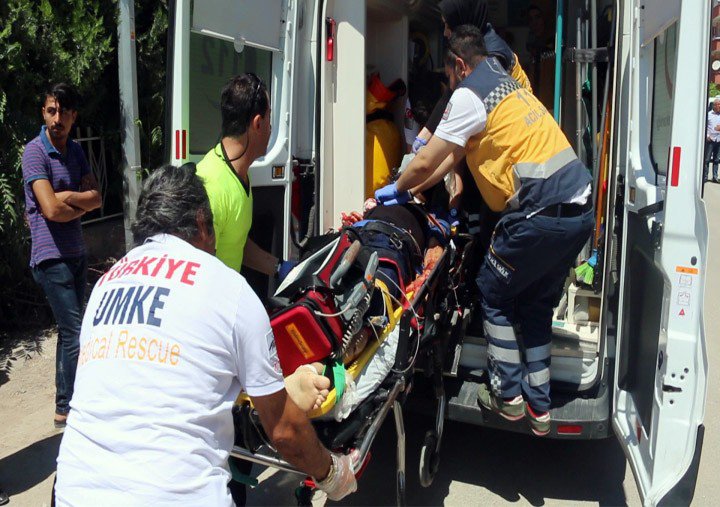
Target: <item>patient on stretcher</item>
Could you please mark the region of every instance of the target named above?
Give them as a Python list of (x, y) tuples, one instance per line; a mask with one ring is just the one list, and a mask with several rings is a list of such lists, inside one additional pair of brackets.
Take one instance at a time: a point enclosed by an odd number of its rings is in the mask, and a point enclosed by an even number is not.
[[(315, 362), (320, 363), (332, 386), (327, 402), (311, 411), (311, 416), (326, 414), (344, 393), (355, 388), (353, 381), (371, 366), (379, 349), (395, 329), (400, 316), (407, 307), (414, 291), (421, 286), (442, 253), (449, 234), (449, 227), (446, 222), (426, 213), (421, 207), (411, 204), (400, 206), (379, 206), (347, 222), (355, 222), (339, 231), (320, 236), (302, 257), (302, 262), (290, 274), (276, 292), (274, 302), (280, 309), (270, 315), (281, 366), (286, 376), (299, 372), (302, 365)], [(388, 374), (391, 364), (386, 364)]]

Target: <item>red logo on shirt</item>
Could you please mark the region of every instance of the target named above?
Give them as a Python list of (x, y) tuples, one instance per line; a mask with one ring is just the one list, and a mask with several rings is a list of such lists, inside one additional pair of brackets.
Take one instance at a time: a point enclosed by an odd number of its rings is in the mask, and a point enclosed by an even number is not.
[(452, 107), (452, 103), (448, 103), (448, 104), (443, 114), (442, 119), (443, 120), (447, 120), (450, 114)]

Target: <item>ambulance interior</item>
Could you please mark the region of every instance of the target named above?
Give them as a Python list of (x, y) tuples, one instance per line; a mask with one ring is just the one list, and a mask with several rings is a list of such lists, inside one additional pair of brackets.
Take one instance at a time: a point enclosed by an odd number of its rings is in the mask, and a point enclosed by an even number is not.
[[(559, 115), (561, 125), (570, 143), (593, 174), (595, 181), (607, 179), (598, 175), (601, 157), (608, 157), (602, 146), (603, 112), (607, 59), (600, 55), (601, 63), (580, 60), (570, 48), (606, 47), (610, 36), (609, 0), (572, 0), (564, 2), (563, 17), (564, 28), (563, 41), (565, 50), (560, 75), (559, 106), (555, 112), (555, 49), (556, 2), (549, 0), (516, 0), (507, 2), (488, 2), (488, 20), (514, 51), (530, 80), (537, 95), (551, 114)], [(605, 333), (600, 333), (604, 298), (602, 257), (594, 269), (585, 261), (604, 248), (603, 235), (597, 234), (577, 259), (578, 272), (569, 272), (564, 294), (554, 314), (551, 377), (554, 388), (570, 393), (586, 391), (597, 387), (604, 361)], [(443, 28), (437, 0), (395, 1), (367, 0), (365, 77), (377, 72), (385, 86), (399, 78), (405, 80), (413, 97), (414, 78), (420, 70), (442, 73), (444, 56)], [(465, 336), (459, 359), (459, 370), (467, 379), (481, 374), (486, 362), (486, 340), (468, 331)], [(391, 109), (398, 130), (402, 137), (405, 115), (405, 96), (392, 102)], [(605, 195), (599, 197), (601, 207), (605, 208)], [(475, 323), (468, 330), (483, 328)], [(598, 183), (592, 194), (596, 200)]]

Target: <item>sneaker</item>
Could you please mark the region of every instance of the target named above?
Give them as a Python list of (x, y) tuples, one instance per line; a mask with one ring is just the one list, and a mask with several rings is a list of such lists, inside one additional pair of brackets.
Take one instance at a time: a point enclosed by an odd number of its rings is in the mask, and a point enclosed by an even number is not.
[(525, 406), (525, 413), (533, 433), (538, 436), (546, 436), (550, 431), (550, 412), (539, 413), (533, 410), (531, 406), (526, 403)]
[(478, 389), (477, 399), (481, 406), (498, 414), (509, 421), (516, 421), (522, 419), (524, 415), (523, 397), (519, 395), (510, 400), (505, 400), (497, 397), (491, 392), (486, 384), (481, 384)]

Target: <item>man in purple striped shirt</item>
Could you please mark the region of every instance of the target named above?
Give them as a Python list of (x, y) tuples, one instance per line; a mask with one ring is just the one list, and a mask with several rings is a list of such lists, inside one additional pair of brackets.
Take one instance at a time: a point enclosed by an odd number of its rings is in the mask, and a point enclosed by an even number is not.
[(56, 410), (54, 422), (56, 427), (64, 427), (70, 407), (79, 351), (79, 335), (82, 321), (87, 262), (80, 220), (80, 216), (101, 206), (101, 198), (96, 180), (79, 144), (69, 138), (70, 131), (76, 119), (79, 99), (77, 92), (69, 85), (61, 83), (53, 86), (42, 96), (42, 115), (45, 124), (37, 137), (28, 143), (23, 154), (22, 163), (27, 219), (31, 234), (31, 252), (30, 265), (34, 279), (43, 288), (58, 325), (58, 339), (56, 353)]

